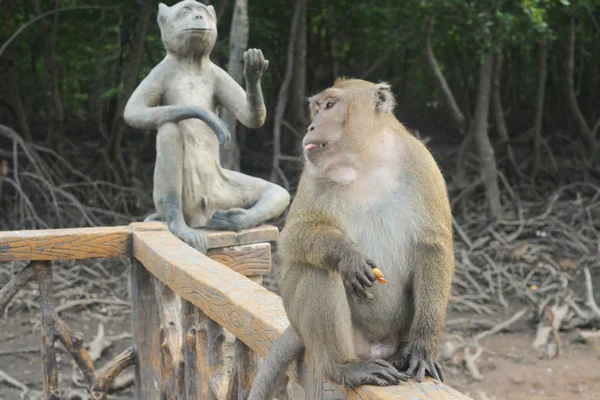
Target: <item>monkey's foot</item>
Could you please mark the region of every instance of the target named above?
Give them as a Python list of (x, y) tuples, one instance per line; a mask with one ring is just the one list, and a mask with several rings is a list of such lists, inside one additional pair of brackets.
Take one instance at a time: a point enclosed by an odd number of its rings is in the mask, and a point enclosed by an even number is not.
[(249, 228), (254, 226), (258, 223), (248, 210), (241, 208), (232, 208), (225, 211), (221, 210), (217, 210), (214, 214), (208, 226), (219, 229), (224, 229), (236, 231)]
[(337, 383), (352, 387), (357, 387), (363, 385), (388, 386), (397, 384), (401, 381), (406, 381), (409, 377), (407, 374), (399, 372), (392, 364), (384, 360), (373, 360), (371, 361), (362, 361), (344, 364), (341, 368), (340, 375), (340, 381)]
[(400, 371), (406, 371), (407, 376), (414, 377), (417, 382), (421, 382), (424, 378), (427, 371), (431, 377), (443, 383), (444, 378), (441, 366), (435, 359), (433, 356), (426, 354), (428, 353), (424, 347), (414, 345), (410, 345), (405, 349), (394, 356), (389, 361)]
[(186, 226), (184, 227), (176, 226), (178, 227), (171, 227), (170, 225), (169, 229), (175, 236), (203, 254), (207, 253), (208, 242), (206, 232), (198, 231)]

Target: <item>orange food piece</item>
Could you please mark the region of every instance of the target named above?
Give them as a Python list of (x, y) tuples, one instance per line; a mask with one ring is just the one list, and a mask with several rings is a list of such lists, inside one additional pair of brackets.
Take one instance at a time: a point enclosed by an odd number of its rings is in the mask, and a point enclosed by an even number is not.
[(373, 270), (372, 270), (376, 277), (376, 280), (383, 284), (387, 283), (387, 281), (384, 277), (382, 272), (377, 268), (373, 268)]

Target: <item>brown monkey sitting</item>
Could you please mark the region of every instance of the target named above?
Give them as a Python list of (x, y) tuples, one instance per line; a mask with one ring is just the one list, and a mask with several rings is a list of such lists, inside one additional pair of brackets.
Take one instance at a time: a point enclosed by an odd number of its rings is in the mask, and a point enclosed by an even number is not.
[(207, 226), (236, 230), (250, 227), (280, 215), (289, 203), (290, 197), (285, 189), (268, 181), (221, 168), (219, 161), (219, 144), (226, 144), (230, 135), (224, 123), (214, 114), (218, 105), (222, 105), (246, 126), (255, 128), (263, 125), (266, 114), (260, 83), (260, 78), (269, 65), (260, 50), (252, 49), (244, 53), (246, 92), (222, 69), (211, 62), (209, 56), (217, 37), (216, 15), (214, 8), (192, 0), (184, 0), (170, 7), (160, 3), (157, 18), (167, 55), (138, 86), (127, 103), (123, 116), (129, 125), (142, 129), (157, 129), (157, 156), (154, 174), (154, 202), (158, 213), (148, 218), (165, 219), (171, 232), (200, 251), (206, 252), (206, 235), (200, 230), (192, 229)]
[[(278, 243), (278, 257), (281, 263), (280, 291), (291, 325), (275, 344), (255, 379), (249, 400), (267, 399), (290, 362), (300, 355), (304, 348), (321, 373), (334, 382), (353, 387), (365, 384), (384, 386), (396, 384), (411, 377), (423, 381), (426, 371), (437, 380), (443, 380), (442, 370), (436, 360), (438, 339), (445, 315), (454, 269), (454, 257), (450, 206), (444, 179), (430, 152), (393, 115), (394, 99), (388, 84), (338, 79), (334, 86), (309, 99), (313, 121), (303, 141), (306, 163), (297, 192)], [(375, 283), (376, 277), (372, 270), (376, 265), (386, 277), (387, 284)]]

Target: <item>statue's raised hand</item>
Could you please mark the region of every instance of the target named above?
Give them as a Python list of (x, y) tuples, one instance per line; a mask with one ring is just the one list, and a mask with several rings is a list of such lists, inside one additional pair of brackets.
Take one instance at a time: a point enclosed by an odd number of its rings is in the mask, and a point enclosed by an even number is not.
[(249, 49), (243, 54), (244, 60), (244, 76), (248, 85), (254, 85), (258, 83), (262, 75), (268, 67), (269, 61), (265, 59), (263, 54), (260, 49)]

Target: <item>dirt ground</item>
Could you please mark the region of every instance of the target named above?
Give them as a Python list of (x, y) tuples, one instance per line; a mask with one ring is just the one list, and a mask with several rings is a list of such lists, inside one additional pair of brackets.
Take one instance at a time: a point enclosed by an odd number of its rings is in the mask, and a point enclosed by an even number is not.
[[(564, 400), (587, 399), (600, 399), (600, 342), (593, 344), (569, 343), (565, 340), (563, 352), (556, 360), (539, 360), (531, 346), (534, 336), (534, 331), (499, 334), (486, 338), (480, 344), (487, 349), (498, 353), (498, 355), (482, 355), (478, 363), (480, 371), (486, 378), (480, 382), (473, 381), (464, 370), (456, 371), (447, 370), (445, 383), (476, 400), (544, 400), (559, 399)], [(522, 358), (507, 357), (506, 354), (518, 355)]]
[[(524, 323), (513, 327), (511, 332), (502, 333), (485, 338), (480, 344), (495, 355), (483, 354), (477, 363), (485, 379), (479, 382), (473, 381), (462, 366), (444, 365), (447, 384), (476, 400), (526, 400), (559, 399), (563, 400), (600, 399), (600, 342), (584, 344), (572, 341), (573, 332), (562, 333), (564, 348), (558, 359), (550, 360), (539, 360), (531, 346), (535, 332), (531, 325)], [(42, 366), (39, 352), (40, 344), (40, 327), (34, 325), (39, 319), (36, 310), (23, 310), (0, 320), (0, 370), (34, 390), (41, 390), (42, 376)], [(84, 343), (89, 343), (96, 335), (98, 324), (97, 313), (94, 317), (85, 310), (78, 313), (72, 312), (63, 316), (66, 323), (75, 331), (80, 331), (84, 337)], [(58, 356), (59, 375), (63, 391), (72, 386), (72, 359), (61, 351)], [(129, 315), (124, 315), (111, 318), (103, 322), (106, 335), (117, 335), (123, 332), (123, 327), (130, 327)], [(124, 338), (105, 351), (98, 365), (102, 364), (126, 348), (131, 341)], [(0, 400), (19, 400), (21, 392), (5, 382), (0, 382)], [(110, 396), (116, 400), (132, 398), (132, 387)], [(227, 337), (226, 352), (229, 363), (231, 360), (231, 337)], [(499, 321), (512, 315), (508, 312), (506, 316), (497, 316)], [(465, 316), (449, 314), (448, 319)]]

